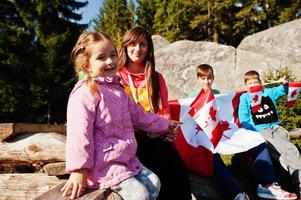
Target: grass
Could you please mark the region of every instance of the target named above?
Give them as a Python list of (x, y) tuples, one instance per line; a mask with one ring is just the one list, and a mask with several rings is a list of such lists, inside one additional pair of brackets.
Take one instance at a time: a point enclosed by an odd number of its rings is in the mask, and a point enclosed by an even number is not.
[[(231, 164), (231, 160), (233, 156), (234, 155), (221, 155), (221, 157), (224, 162), (226, 166), (230, 166)], [(291, 140), (291, 141), (298, 149), (300, 153), (301, 151), (301, 139), (294, 139), (296, 140)]]

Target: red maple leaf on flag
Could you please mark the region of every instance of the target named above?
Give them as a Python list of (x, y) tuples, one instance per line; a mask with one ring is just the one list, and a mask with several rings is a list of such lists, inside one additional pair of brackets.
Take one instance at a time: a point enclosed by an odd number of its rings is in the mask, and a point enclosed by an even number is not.
[(295, 90), (291, 93), (291, 97), (293, 97), (297, 94), (296, 90)]
[(255, 95), (253, 99), (254, 103), (256, 103), (257, 102), (259, 98), (258, 95)]
[(210, 108), (209, 114), (212, 119), (212, 120), (216, 121), (216, 115), (217, 111), (215, 110), (213, 106), (211, 107)]
[(224, 131), (232, 129), (230, 127), (230, 125), (228, 121), (222, 121), (221, 119), (220, 124), (221, 129), (224, 133)]
[(196, 134), (200, 131), (204, 131), (203, 130), (196, 122), (196, 125), (195, 130), (196, 130), (195, 134)]

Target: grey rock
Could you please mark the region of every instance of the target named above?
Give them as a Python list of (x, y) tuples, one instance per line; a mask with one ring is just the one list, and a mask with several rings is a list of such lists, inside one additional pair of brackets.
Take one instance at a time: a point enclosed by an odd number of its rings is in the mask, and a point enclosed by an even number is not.
[(246, 37), (236, 49), (234, 47), (211, 42), (199, 41), (198, 42), (183, 40), (168, 44), (167, 41), (158, 36), (153, 36), (154, 40), (155, 48), (156, 68), (162, 73), (166, 80), (169, 91), (169, 99), (185, 98), (192, 90), (199, 88), (197, 81), (195, 70), (198, 65), (204, 63), (210, 64), (215, 69), (215, 81), (213, 87), (218, 89), (222, 92), (244, 90), (243, 74), (249, 70), (257, 70), (262, 76), (270, 70), (285, 66), (290, 68), (294, 73), (297, 79), (301, 81), (301, 18), (272, 28)]
[(152, 38), (154, 47), (154, 51), (155, 50), (161, 49), (160, 48), (165, 46), (169, 44), (168, 40), (167, 40), (163, 37), (159, 35), (153, 35)]

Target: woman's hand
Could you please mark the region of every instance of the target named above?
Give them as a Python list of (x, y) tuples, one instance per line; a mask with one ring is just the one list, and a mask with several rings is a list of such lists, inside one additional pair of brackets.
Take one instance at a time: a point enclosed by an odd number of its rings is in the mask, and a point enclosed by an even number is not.
[(83, 192), (86, 185), (87, 175), (87, 170), (85, 169), (78, 169), (80, 170), (73, 171), (70, 176), (67, 182), (61, 190), (63, 198), (70, 195), (70, 199), (74, 199), (80, 197)]

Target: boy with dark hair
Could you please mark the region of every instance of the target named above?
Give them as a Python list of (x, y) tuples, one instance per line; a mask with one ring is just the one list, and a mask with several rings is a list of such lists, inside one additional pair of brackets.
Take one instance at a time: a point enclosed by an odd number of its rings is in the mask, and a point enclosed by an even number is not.
[[(262, 98), (260, 108), (257, 112), (253, 113), (251, 110), (251, 104), (250, 93), (245, 93), (241, 95), (240, 100), (238, 114), (239, 120), (243, 127), (247, 129), (257, 131), (261, 133), (268, 142), (268, 147), (272, 157), (278, 160), (285, 169), (291, 174), (293, 179), (300, 184), (301, 180), (301, 172), (300, 174), (301, 165), (300, 154), (296, 146), (289, 142), (289, 138), (288, 131), (280, 125), (278, 110), (276, 105), (276, 101), (281, 97), (287, 94), (288, 90), (287, 81), (285, 76), (277, 81), (282, 84), (276, 87), (267, 88), (262, 91)], [(260, 85), (261, 81), (259, 74), (257, 71), (252, 70), (245, 73), (244, 77), (244, 81), (248, 91), (250, 87)]]
[[(295, 194), (287, 192), (283, 190), (277, 185), (276, 181), (276, 177), (271, 159), (268, 152), (266, 144), (263, 143), (247, 151), (250, 155), (252, 160), (253, 166), (257, 175), (258, 183), (259, 181), (257, 196), (264, 198), (273, 199), (296, 199), (297, 197)], [(242, 190), (237, 180), (233, 176), (225, 165), (219, 154), (215, 153), (213, 161), (214, 171), (214, 175), (219, 185), (224, 198), (238, 200), (249, 200), (248, 195), (244, 192)], [(206, 91), (213, 89), (214, 94), (219, 94), (220, 92), (211, 88), (214, 80), (214, 73), (213, 69), (210, 65), (206, 64), (202, 64), (197, 66), (196, 75), (197, 73), (197, 78), (201, 86), (199, 90), (195, 90), (189, 94), (189, 97), (195, 97), (199, 93), (202, 88)]]

